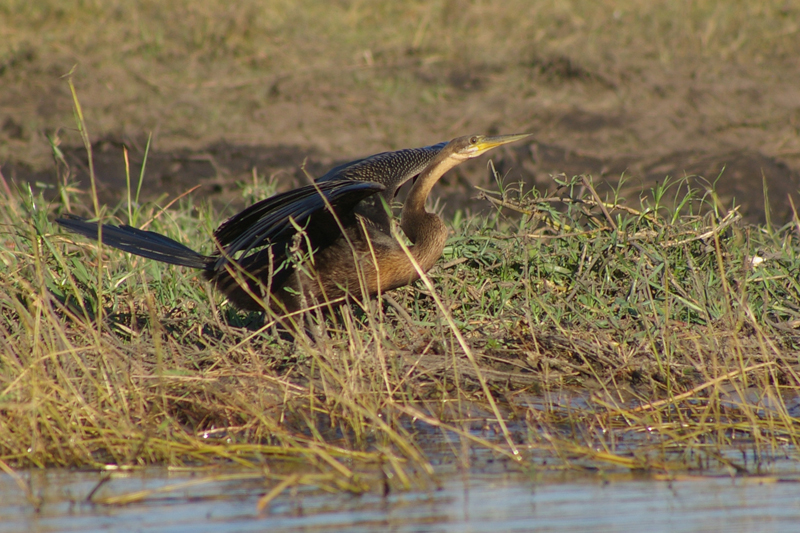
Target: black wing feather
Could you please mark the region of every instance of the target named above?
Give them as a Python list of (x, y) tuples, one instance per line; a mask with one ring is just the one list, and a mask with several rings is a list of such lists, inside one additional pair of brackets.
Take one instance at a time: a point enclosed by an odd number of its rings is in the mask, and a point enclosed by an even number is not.
[(328, 203), (344, 224), (352, 217), (353, 208), (365, 198), (385, 189), (380, 183), (349, 181), (332, 181), (323, 183), (308, 185), (265, 200), (228, 219), (215, 233), (215, 237), (225, 251), (225, 257), (220, 257), (214, 269), (223, 268), (227, 259), (239, 253), (246, 254), (257, 248), (272, 245), (274, 259), (279, 262), (285, 257), (285, 245), (289, 244), (296, 233), (296, 228), (291, 222), (306, 228), (307, 236), (313, 248), (324, 247), (342, 234), (334, 217), (327, 208)]
[(412, 178), (416, 178), (441, 151), (447, 145), (447, 141), (430, 146), (380, 153), (337, 166), (318, 179), (317, 183), (341, 180), (351, 180), (381, 183), (386, 188), (380, 194), (363, 200), (355, 209), (356, 213), (365, 217), (387, 234), (391, 232), (391, 220), (384, 204), (390, 205), (400, 187)]
[[(335, 218), (326, 207), (330, 205), (343, 222), (349, 221), (355, 206), (366, 197), (385, 190), (380, 183), (349, 181), (333, 181), (309, 185), (271, 197), (255, 204), (227, 220), (213, 234), (225, 254), (219, 254), (219, 248), (210, 256), (205, 256), (166, 236), (126, 225), (102, 224), (102, 243), (147, 258), (167, 263), (210, 271), (220, 272), (234, 255), (239, 255), (239, 264), (254, 266), (259, 259), (257, 253), (252, 257), (244, 257), (259, 248), (271, 245), (274, 263), (279, 264), (286, 258), (286, 249), (297, 231), (291, 220), (301, 227), (306, 227), (307, 236), (313, 248), (323, 247), (335, 241), (341, 233)], [(99, 224), (74, 215), (68, 214), (55, 221), (67, 230), (97, 240)]]
[[(202, 255), (172, 239), (154, 232), (139, 229), (126, 225), (118, 226), (102, 224), (102, 243), (136, 255), (166, 263), (201, 269), (209, 269), (212, 258)], [(59, 225), (72, 232), (97, 240), (98, 236), (98, 223), (67, 213), (64, 217), (56, 220)]]

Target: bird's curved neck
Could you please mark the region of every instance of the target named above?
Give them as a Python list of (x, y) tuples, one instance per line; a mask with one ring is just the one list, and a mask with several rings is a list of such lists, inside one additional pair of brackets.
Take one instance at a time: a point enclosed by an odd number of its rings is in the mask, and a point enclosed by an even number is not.
[(443, 157), (439, 156), (433, 160), (419, 176), (406, 197), (401, 214), (401, 226), (404, 232), (411, 242), (416, 244), (422, 228), (428, 218), (425, 203), (432, 188), (442, 175), (459, 163), (457, 159), (450, 157)]
[(410, 191), (404, 203), (401, 215), (401, 227), (408, 238), (414, 245), (409, 250), (424, 272), (430, 269), (441, 256), (447, 237), (447, 229), (443, 222), (436, 214), (426, 212), (425, 203), (432, 188), (441, 176), (460, 162), (455, 157), (439, 154), (420, 174)]

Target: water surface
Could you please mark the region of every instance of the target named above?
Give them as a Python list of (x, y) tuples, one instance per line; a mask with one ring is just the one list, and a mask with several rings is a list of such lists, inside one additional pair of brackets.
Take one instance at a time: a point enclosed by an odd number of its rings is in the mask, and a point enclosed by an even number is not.
[[(113, 531), (193, 532), (271, 531), (275, 532), (386, 531), (404, 532), (599, 531), (796, 531), (800, 522), (800, 485), (793, 482), (760, 482), (753, 478), (698, 477), (688, 480), (670, 482), (619, 474), (603, 479), (598, 475), (551, 474), (528, 476), (517, 473), (483, 475), (469, 474), (448, 475), (441, 479), (441, 488), (381, 495), (330, 494), (310, 489), (287, 491), (271, 502), (266, 512), (257, 512), (257, 501), (268, 489), (258, 482), (231, 482), (213, 483), (159, 495), (139, 503), (122, 506), (104, 506), (84, 502), (101, 477), (100, 473), (49, 471), (32, 473), (32, 487), (44, 502), (38, 513), (9, 475), (0, 475), (0, 532)], [(114, 477), (100, 489), (106, 494), (123, 493), (177, 483), (198, 477), (155, 468)]]

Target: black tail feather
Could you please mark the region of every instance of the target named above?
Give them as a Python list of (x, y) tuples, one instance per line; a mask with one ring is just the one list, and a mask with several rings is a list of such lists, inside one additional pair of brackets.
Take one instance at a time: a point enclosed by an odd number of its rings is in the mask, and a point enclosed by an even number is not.
[[(127, 225), (117, 226), (102, 224), (102, 243), (127, 252), (147, 258), (166, 263), (206, 270), (212, 269), (213, 259), (198, 253), (174, 240), (154, 232), (138, 229)], [(98, 222), (89, 222), (78, 216), (68, 214), (56, 221), (59, 225), (72, 232), (97, 240), (98, 236)]]

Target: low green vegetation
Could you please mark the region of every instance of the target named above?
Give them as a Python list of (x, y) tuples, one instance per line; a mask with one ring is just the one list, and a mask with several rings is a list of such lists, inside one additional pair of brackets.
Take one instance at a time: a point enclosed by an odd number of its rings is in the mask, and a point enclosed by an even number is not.
[[(0, 467), (60, 466), (124, 469), (154, 464), (199, 468), (208, 465), (237, 465), (276, 483), (275, 489), (302, 484), (352, 491), (409, 487), (435, 479), (426, 442), (440, 433), (464, 466), (476, 447), (527, 469), (548, 458), (538, 469), (634, 469), (673, 476), (694, 469), (763, 474), (774, 456), (797, 453), (798, 352), (800, 342), (800, 218), (780, 228), (743, 226), (736, 210), (717, 203), (713, 190), (688, 190), (685, 181), (670, 179), (638, 198), (600, 198), (588, 176), (554, 176), (560, 187), (547, 196), (498, 180), (496, 190), (481, 192), (495, 209), (491, 217), (456, 216), (444, 257), (425, 279), (375, 301), (347, 306), (327, 317), (314, 316), (316, 340), (281, 332), (270, 317), (237, 313), (194, 272), (127, 255), (61, 232), (51, 221), (62, 212), (100, 209), (103, 216), (155, 230), (206, 252), (219, 216), (187, 195), (164, 207), (136, 202), (136, 176), (126, 203), (105, 209), (63, 182), (57, 200), (49, 202), (36, 190), (14, 191), (3, 181), (0, 301)], [(263, 196), (257, 181), (242, 188), (246, 197)]]

